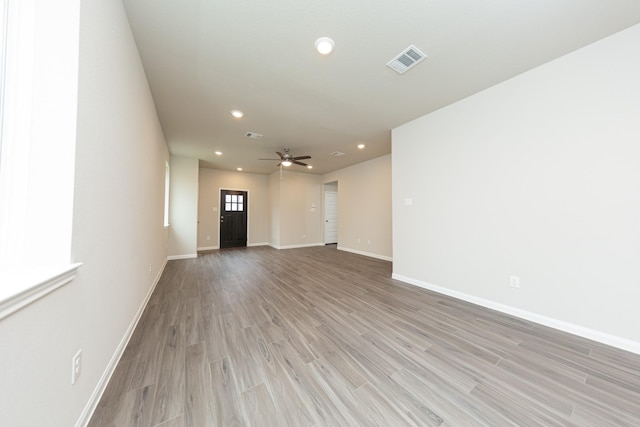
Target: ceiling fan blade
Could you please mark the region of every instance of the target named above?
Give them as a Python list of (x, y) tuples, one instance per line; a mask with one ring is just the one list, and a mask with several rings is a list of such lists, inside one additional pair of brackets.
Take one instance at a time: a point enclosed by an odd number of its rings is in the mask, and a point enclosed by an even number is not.
[(282, 160), (284, 158), (284, 154), (280, 152), (277, 152), (276, 150), (276, 154), (278, 154)]
[(307, 166), (307, 164), (302, 162), (300, 162), (296, 160), (292, 160), (292, 163), (302, 166)]
[(311, 159), (311, 156), (305, 155), (307, 156), (303, 156), (293, 157), (292, 160), (298, 160)]
[(275, 166), (277, 167), (281, 167), (282, 163), (279, 163)]

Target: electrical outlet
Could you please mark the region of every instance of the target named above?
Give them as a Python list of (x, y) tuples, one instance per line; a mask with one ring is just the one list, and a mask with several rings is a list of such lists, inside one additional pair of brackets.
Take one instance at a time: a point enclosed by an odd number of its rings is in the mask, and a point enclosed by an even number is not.
[(368, 245), (371, 245), (371, 240), (369, 240), (367, 241)]
[(510, 276), (510, 287), (516, 288), (520, 288), (520, 278), (517, 276)]
[(82, 350), (80, 350), (73, 356), (72, 361), (72, 369), (71, 384), (74, 385), (81, 373), (81, 362)]
[(209, 235), (207, 235), (206, 238), (207, 241), (211, 240), (211, 236)]

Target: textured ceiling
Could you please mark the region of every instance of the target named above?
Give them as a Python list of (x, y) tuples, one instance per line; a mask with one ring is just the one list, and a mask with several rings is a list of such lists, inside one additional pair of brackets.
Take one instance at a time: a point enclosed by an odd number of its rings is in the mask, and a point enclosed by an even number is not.
[[(289, 147), (293, 156), (311, 155), (312, 170), (293, 165), (291, 170), (322, 174), (389, 153), (391, 146), (391, 129), (491, 86), (618, 31), (640, 22), (640, 0), (399, 0), (344, 1), (340, 0), (123, 0), (171, 154), (199, 158), (205, 166), (231, 170), (242, 167), (245, 172), (274, 173), (278, 161), (259, 161)], [(384, 65), (412, 43), (429, 56), (403, 76)], [(323, 57), (314, 50), (314, 41), (323, 35), (335, 39), (335, 52)], [(236, 120), (229, 114), (231, 109), (242, 109), (246, 117)], [(245, 137), (248, 131), (265, 135), (260, 141)], [(329, 155), (333, 150), (347, 153), (340, 158)], [(358, 143), (366, 144), (364, 151), (356, 148)]]

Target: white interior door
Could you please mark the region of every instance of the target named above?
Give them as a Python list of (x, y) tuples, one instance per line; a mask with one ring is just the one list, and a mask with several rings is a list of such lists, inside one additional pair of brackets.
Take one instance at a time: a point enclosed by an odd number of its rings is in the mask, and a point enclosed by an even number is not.
[(325, 221), (324, 232), (324, 240), (325, 244), (332, 244), (337, 243), (338, 229), (338, 193), (334, 191), (325, 191), (324, 204), (324, 217)]

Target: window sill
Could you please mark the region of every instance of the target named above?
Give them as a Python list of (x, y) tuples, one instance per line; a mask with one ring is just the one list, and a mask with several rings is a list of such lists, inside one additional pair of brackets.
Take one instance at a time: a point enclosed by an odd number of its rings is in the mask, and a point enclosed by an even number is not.
[(0, 320), (45, 296), (73, 280), (81, 263), (75, 263), (64, 267), (44, 269), (32, 272), (4, 272), (0, 273)]

